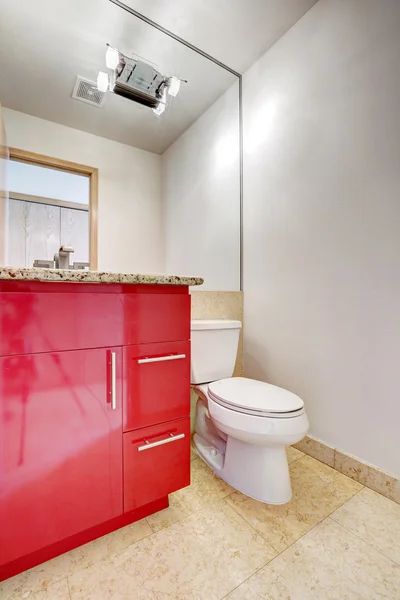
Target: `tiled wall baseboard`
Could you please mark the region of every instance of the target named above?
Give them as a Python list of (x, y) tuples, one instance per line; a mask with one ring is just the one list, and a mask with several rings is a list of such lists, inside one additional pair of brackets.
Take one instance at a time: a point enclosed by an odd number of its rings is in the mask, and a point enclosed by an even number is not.
[(400, 504), (400, 480), (388, 474), (373, 466), (363, 462), (356, 458), (331, 447), (320, 441), (310, 436), (306, 436), (302, 441), (293, 446), (303, 452), (330, 466), (367, 487)]

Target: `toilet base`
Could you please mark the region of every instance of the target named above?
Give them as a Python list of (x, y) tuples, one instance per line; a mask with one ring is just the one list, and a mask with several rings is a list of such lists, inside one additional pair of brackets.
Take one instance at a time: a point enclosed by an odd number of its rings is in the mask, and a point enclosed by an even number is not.
[(234, 488), (246, 495), (259, 501), (270, 504), (286, 504), (292, 497), (292, 491), (285, 447), (265, 446), (250, 444), (232, 437), (228, 435), (224, 454), (201, 437), (197, 432), (194, 436), (194, 444), (200, 456), (213, 470), (216, 474)]

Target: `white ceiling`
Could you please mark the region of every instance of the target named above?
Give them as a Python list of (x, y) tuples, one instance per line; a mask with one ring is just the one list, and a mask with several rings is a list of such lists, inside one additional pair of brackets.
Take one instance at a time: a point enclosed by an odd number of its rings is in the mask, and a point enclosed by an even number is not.
[(242, 73), (248, 68), (263, 54), (315, 4), (318, 0), (120, 0), (126, 4), (206, 52), (237, 72)]
[[(0, 102), (6, 107), (160, 154), (191, 125), (220, 95), (238, 80), (235, 76), (106, 0), (0, 0)], [(315, 0), (124, 0), (131, 6), (237, 71), (243, 71), (261, 55), (314, 4)], [(174, 75), (189, 80), (159, 119), (147, 108), (109, 93), (103, 107), (97, 108), (72, 99), (71, 95), (77, 74), (95, 82), (98, 71), (105, 70), (105, 52), (107, 42), (128, 54), (135, 53), (156, 64), (164, 75)]]

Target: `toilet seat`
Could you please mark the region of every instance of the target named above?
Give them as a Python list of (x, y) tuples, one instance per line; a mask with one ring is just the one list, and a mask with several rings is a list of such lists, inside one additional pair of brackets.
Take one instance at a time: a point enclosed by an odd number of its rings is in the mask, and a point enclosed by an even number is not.
[(235, 412), (261, 417), (278, 418), (291, 418), (299, 416), (304, 413), (304, 402), (297, 396), (291, 392), (282, 388), (260, 381), (241, 377), (224, 379), (210, 383), (207, 392), (208, 396), (211, 400), (224, 407)]

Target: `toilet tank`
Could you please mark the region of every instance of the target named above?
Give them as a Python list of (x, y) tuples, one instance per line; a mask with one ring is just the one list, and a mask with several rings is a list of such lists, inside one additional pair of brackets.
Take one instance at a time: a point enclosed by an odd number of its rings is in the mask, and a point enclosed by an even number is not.
[(206, 383), (229, 377), (233, 375), (237, 354), (240, 330), (242, 326), (239, 320), (191, 320), (191, 384), (197, 384)]

